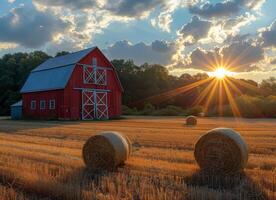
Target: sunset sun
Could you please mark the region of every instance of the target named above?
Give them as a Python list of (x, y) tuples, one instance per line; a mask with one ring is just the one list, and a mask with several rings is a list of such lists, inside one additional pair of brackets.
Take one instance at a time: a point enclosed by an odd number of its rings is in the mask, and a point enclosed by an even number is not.
[(223, 79), (228, 76), (232, 76), (235, 74), (232, 72), (227, 70), (223, 67), (218, 67), (215, 71), (211, 72), (210, 71), (210, 76), (214, 77), (218, 79)]

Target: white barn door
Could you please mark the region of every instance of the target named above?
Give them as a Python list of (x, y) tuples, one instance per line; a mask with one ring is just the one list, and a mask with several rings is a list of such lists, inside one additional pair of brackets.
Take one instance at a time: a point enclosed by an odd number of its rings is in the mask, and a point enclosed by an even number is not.
[(82, 93), (82, 119), (85, 120), (94, 119), (95, 115), (95, 98), (94, 91), (83, 90)]
[(108, 113), (108, 109), (107, 92), (103, 91), (97, 91), (87, 90), (83, 90), (82, 93), (82, 118), (83, 120), (102, 119), (107, 119), (109, 118)]

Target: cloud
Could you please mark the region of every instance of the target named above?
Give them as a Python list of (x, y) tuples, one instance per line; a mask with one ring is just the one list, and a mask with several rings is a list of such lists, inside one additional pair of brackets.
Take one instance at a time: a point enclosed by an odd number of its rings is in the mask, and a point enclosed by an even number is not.
[(96, 0), (60, 0), (33, 0), (33, 2), (37, 5), (39, 5), (49, 7), (58, 7), (74, 9), (76, 10), (89, 9), (97, 7), (98, 3), (98, 1)]
[(256, 17), (253, 15), (249, 13), (245, 13), (244, 15), (241, 15), (234, 18), (229, 18), (225, 20), (222, 21), (222, 25), (224, 30), (231, 31), (229, 32), (235, 33), (239, 32), (240, 28), (256, 20)]
[(234, 39), (238, 39), (240, 30), (243, 27), (251, 23), (256, 20), (256, 17), (253, 15), (249, 13), (245, 13), (245, 14), (238, 16), (225, 19), (219, 20), (213, 26), (209, 34), (213, 41), (220, 43), (229, 42), (228, 40)]
[(219, 48), (217, 47), (212, 50), (205, 50), (201, 48), (197, 48), (189, 54), (184, 63), (184, 67), (189, 68), (200, 69), (206, 71), (210, 71), (219, 66), (222, 66), (232, 71), (237, 72), (245, 72), (257, 70), (258, 68), (256, 64), (264, 59), (264, 51), (261, 46), (256, 46), (249, 41), (240, 42), (234, 43), (230, 45)]
[(18, 45), (14, 43), (2, 42), (0, 42), (0, 49), (1, 51), (5, 49), (13, 49), (17, 47)]
[(211, 2), (206, 2), (206, 3), (200, 6), (191, 6), (189, 9), (190, 13), (198, 15), (204, 17), (208, 18), (219, 17), (227, 17), (232, 16), (241, 12), (242, 8), (244, 7), (248, 9), (252, 9), (256, 10), (260, 8), (261, 6), (265, 1), (266, 0), (225, 0), (225, 1), (214, 4), (209, 3)]
[(120, 41), (115, 43), (114, 45), (110, 46), (105, 50), (104, 51), (110, 59), (133, 59), (136, 64), (140, 65), (145, 63), (166, 65), (171, 63), (172, 59), (172, 57), (175, 53), (177, 49), (174, 43), (171, 43), (163, 41), (159, 41), (157, 40), (150, 44), (141, 43), (133, 44), (132, 44), (127, 41)]
[(120, 16), (135, 17), (141, 17), (147, 15), (147, 14), (158, 6), (165, 4), (165, 2), (168, 0), (109, 0), (104, 7), (105, 9), (110, 11), (115, 14)]
[(190, 13), (199, 15), (200, 16), (209, 18), (216, 17), (224, 17), (239, 13), (240, 9), (241, 9), (239, 4), (238, 4), (234, 1), (225, 1), (221, 3), (217, 3), (214, 5), (207, 2), (203, 5), (199, 7), (197, 6), (190, 7), (189, 12), (190, 10)]
[(262, 43), (264, 47), (276, 47), (276, 20), (274, 20), (270, 26), (262, 29), (260, 31), (260, 40)]
[(34, 0), (34, 3), (39, 6), (54, 7), (58, 7), (67, 9), (80, 10), (102, 10), (108, 11), (114, 15), (118, 16), (122, 16), (131, 18), (142, 17), (148, 14), (158, 6), (166, 4), (167, 0), (103, 0), (105, 1), (97, 0), (77, 0), (79, 1), (73, 0)]
[(270, 62), (270, 64), (275, 65), (276, 65), (276, 58), (273, 58)]
[(190, 43), (194, 43), (201, 39), (206, 38), (212, 25), (212, 23), (208, 21), (202, 20), (200, 20), (200, 18), (196, 16), (193, 16), (192, 20), (181, 28), (179, 31), (179, 33), (184, 39), (188, 39)]
[(28, 48), (37, 48), (42, 46), (48, 42), (52, 41), (56, 35), (62, 32), (66, 32), (66, 30), (70, 27), (69, 23), (47, 13), (36, 10), (33, 6), (21, 6), (11, 10), (10, 12), (0, 18), (0, 41), (3, 42), (16, 43)]
[(251, 43), (250, 41), (243, 41), (245, 42), (234, 43), (229, 46), (224, 47), (220, 50), (223, 56), (223, 60), (226, 61), (230, 68), (236, 71), (250, 71), (255, 70), (254, 65), (255, 64), (264, 59), (264, 51), (262, 47)]
[(152, 25), (159, 28), (164, 31), (169, 32), (171, 31), (170, 28), (172, 21), (173, 23), (173, 19), (172, 15), (175, 11), (176, 10), (180, 8), (189, 7), (198, 3), (198, 0), (191, 0), (187, 1), (179, 0), (168, 0), (164, 2), (166, 3), (162, 5), (160, 9), (160, 14), (155, 18), (151, 20)]

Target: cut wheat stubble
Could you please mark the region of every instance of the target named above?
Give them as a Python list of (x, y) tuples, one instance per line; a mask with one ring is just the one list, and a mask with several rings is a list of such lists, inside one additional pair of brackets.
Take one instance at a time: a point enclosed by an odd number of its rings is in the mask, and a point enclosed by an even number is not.
[(127, 160), (130, 155), (131, 151), (131, 143), (129, 139), (121, 134), (117, 132), (103, 132), (89, 138), (83, 147), (83, 158), (85, 163), (87, 167), (93, 170), (113, 170), (117, 167), (122, 164)]
[(226, 174), (231, 174), (238, 173), (242, 171), (246, 165), (248, 160), (248, 149), (247, 145), (245, 141), (241, 136), (241, 135), (232, 129), (228, 128), (216, 128), (211, 130), (201, 137), (197, 142), (195, 146), (195, 150), (194, 155), (197, 162), (200, 168), (205, 171), (213, 173)]

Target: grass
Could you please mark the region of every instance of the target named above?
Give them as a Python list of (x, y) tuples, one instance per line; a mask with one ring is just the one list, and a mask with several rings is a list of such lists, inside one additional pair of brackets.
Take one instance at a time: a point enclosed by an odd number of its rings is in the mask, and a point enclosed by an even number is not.
[[(184, 125), (185, 120), (180, 117), (131, 117), (123, 120), (88, 122), (40, 122), (0, 120), (0, 200), (17, 200), (66, 199), (75, 200), (134, 199), (163, 200), (192, 199), (196, 200), (205, 199), (276, 199), (276, 120), (257, 119), (207, 118), (199, 118), (197, 127), (188, 127)], [(193, 157), (193, 146), (197, 139), (208, 130), (217, 127), (228, 127), (233, 128), (240, 132), (250, 146), (250, 157), (245, 173), (234, 177), (220, 177), (207, 175), (200, 172)], [(125, 166), (120, 167), (117, 171), (94, 174), (86, 169), (81, 158), (81, 148), (87, 138), (97, 132), (111, 130), (123, 132), (132, 140), (134, 148), (132, 156), (127, 162)]]

